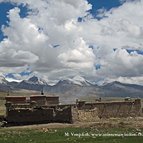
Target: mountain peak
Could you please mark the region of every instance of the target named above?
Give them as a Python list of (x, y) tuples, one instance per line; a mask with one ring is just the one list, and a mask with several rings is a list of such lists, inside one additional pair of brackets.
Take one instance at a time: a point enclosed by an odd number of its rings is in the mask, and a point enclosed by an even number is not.
[(73, 85), (84, 86), (88, 86), (93, 85), (88, 81), (83, 78), (84, 77), (78, 76), (74, 76), (76, 77), (65, 79), (66, 80), (61, 80), (56, 84), (62, 84)]
[(61, 84), (68, 84), (66, 85), (70, 84), (74, 84), (69, 80), (68, 79), (66, 80), (59, 80), (57, 84), (54, 85)]
[(109, 87), (109, 86), (112, 87), (118, 86), (122, 86), (123, 83), (122, 83), (118, 81), (111, 81), (113, 82), (109, 82), (102, 84), (102, 86)]
[(83, 78), (83, 77), (80, 76), (76, 76), (71, 79), (69, 79), (72, 83), (82, 86), (88, 86), (92, 84)]
[(36, 76), (32, 76), (34, 77), (29, 78), (27, 81), (31, 83), (38, 84), (47, 84), (46, 81)]
[(2, 76), (0, 76), (0, 84), (7, 84), (7, 80)]
[(34, 76), (30, 78), (29, 77), (28, 81), (35, 82), (39, 81), (38, 80), (38, 77)]
[(114, 81), (112, 82), (107, 84), (110, 84), (115, 85), (116, 84), (117, 85), (121, 85), (122, 83), (118, 81)]

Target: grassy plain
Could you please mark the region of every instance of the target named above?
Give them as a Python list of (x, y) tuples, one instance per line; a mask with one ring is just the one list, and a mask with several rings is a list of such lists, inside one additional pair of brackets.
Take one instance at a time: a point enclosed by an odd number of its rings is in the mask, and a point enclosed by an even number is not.
[[(4, 129), (0, 129), (0, 143), (44, 143), (133, 143), (137, 142), (138, 143), (142, 143), (143, 141), (143, 136), (126, 137), (124, 136), (116, 137), (118, 136), (113, 137), (105, 136), (106, 137), (100, 136), (96, 137), (91, 135), (103, 134), (101, 135), (108, 134), (119, 134), (117, 135), (124, 134), (135, 134), (138, 132), (143, 133), (143, 130), (137, 131), (139, 130), (133, 129), (114, 128), (102, 129), (98, 129), (93, 127), (91, 128), (75, 128), (67, 127), (69, 128), (55, 129), (44, 128), (34, 129), (12, 129), (8, 128)], [(69, 135), (70, 136), (66, 136), (65, 133), (68, 133)], [(85, 135), (80, 137), (79, 136), (79, 135)]]

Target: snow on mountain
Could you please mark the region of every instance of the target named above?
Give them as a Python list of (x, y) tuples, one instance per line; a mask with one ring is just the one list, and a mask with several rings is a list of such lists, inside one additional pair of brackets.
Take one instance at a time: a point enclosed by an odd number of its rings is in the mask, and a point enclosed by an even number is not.
[(5, 79), (9, 82), (17, 82), (18, 83), (22, 81), (23, 80), (19, 80), (11, 78), (7, 78)]
[(11, 90), (11, 88), (8, 84), (8, 81), (2, 76), (0, 76), (0, 91), (6, 91), (6, 92)]
[(0, 76), (0, 84), (7, 84), (7, 80), (2, 76)]
[(76, 76), (71, 79), (67, 79), (70, 81), (71, 81), (71, 83), (82, 86), (90, 86), (92, 84), (90, 82), (86, 80), (82, 77), (80, 76)]
[(38, 77), (34, 76), (30, 78), (26, 81), (27, 83), (36, 84), (43, 85), (47, 85), (47, 82), (44, 80)]
[(20, 82), (10, 82), (6, 80), (3, 76), (0, 76), (0, 91), (16, 90), (23, 89), (30, 90), (41, 91), (42, 89), (46, 92), (50, 94), (57, 94), (64, 98), (77, 98), (83, 96), (88, 97), (86, 96), (91, 96), (110, 97), (142, 97), (143, 90), (143, 86), (140, 85), (123, 83), (116, 81), (105, 83), (99, 86), (100, 85), (93, 84), (83, 78), (84, 77), (79, 76), (75, 76), (75, 77), (63, 80), (61, 80), (57, 83), (54, 85), (48, 85), (48, 83), (44, 80), (38, 77), (34, 76), (28, 79), (29, 80), (24, 80)]
[(24, 80), (19, 83), (18, 82), (16, 86), (15, 84), (15, 89), (21, 89), (32, 90), (41, 91), (42, 90), (44, 86), (48, 86), (47, 82), (44, 80), (38, 77), (34, 76), (28, 79), (29, 80)]

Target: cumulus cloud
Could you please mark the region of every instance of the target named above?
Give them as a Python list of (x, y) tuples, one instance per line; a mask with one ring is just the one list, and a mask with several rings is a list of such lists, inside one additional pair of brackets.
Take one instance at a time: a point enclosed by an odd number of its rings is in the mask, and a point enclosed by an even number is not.
[(0, 58), (0, 63), (1, 67), (18, 67), (23, 66), (27, 64), (33, 63), (38, 60), (38, 57), (31, 53), (27, 51), (23, 51), (19, 50), (18, 52), (14, 51), (16, 50), (10, 49), (6, 52), (4, 51), (3, 50), (1, 55)]
[[(103, 18), (99, 20), (92, 19), (88, 19), (85, 23), (81, 23), (83, 24), (82, 28), (84, 29), (82, 34), (85, 39), (87, 42), (92, 44), (94, 48), (94, 52), (96, 56), (96, 63), (97, 61), (101, 65), (101, 69), (97, 71), (96, 76), (98, 78), (104, 79), (104, 78), (108, 77), (110, 78), (127, 77), (129, 78), (133, 76), (142, 76), (143, 74), (143, 69), (141, 65), (143, 65), (143, 56), (138, 54), (137, 52), (128, 53), (125, 49), (139, 50), (143, 50), (143, 42), (142, 38), (143, 26), (142, 27), (143, 23), (141, 20), (142, 15), (143, 17), (143, 13), (141, 10), (143, 5), (143, 1), (135, 1), (131, 2), (132, 1), (124, 3), (122, 6), (112, 9), (109, 11), (104, 12), (104, 18)], [(90, 35), (87, 34), (90, 33)]]
[[(143, 42), (142, 38), (143, 34), (143, 21), (141, 20), (143, 16), (142, 8), (143, 4), (143, 0), (137, 1), (124, 1), (124, 4), (117, 8), (112, 9), (109, 11), (102, 9), (98, 10), (98, 15), (100, 20), (93, 18), (91, 14), (88, 11), (93, 7), (85, 0), (29, 0), (0, 0), (0, 2), (10, 2), (16, 6), (8, 12), (9, 21), (8, 26), (3, 26), (2, 30), (6, 38), (0, 42), (0, 72), (17, 72), (24, 70), (23, 68), (29, 66), (32, 71), (37, 74), (46, 78), (50, 81), (78, 75), (83, 76), (88, 79), (97, 80), (104, 79), (107, 77), (116, 79), (120, 77), (132, 78), (133, 77), (142, 77), (143, 73), (143, 56), (134, 51), (129, 54), (126, 49), (139, 50), (143, 50)], [(20, 10), (17, 6), (22, 5), (28, 8), (27, 16), (23, 18), (19, 16)], [(84, 21), (82, 22), (78, 22), (78, 17), (83, 17)], [(96, 71), (95, 65), (98, 64), (102, 67)]]
[[(91, 7), (91, 5), (87, 3), (88, 2), (83, 0), (75, 1), (60, 0), (58, 1), (54, 0), (50, 1), (46, 0), (43, 1), (39, 0), (35, 1), (23, 0), (18, 1), (16, 0), (9, 0), (6, 2), (11, 2), (18, 5), (22, 4), (30, 10), (27, 17), (23, 18), (20, 17), (20, 9), (17, 7), (9, 11), (8, 16), (10, 21), (8, 26), (3, 26), (2, 30), (6, 38), (0, 44), (2, 54), (0, 58), (3, 67), (18, 67), (26, 65), (29, 65), (32, 71), (38, 72), (39, 74), (43, 74), (43, 73), (49, 77), (49, 79), (62, 78), (60, 77), (73, 76), (79, 74), (86, 75), (86, 72), (91, 72), (88, 74), (93, 74), (94, 70), (94, 65), (95, 57), (92, 50), (88, 48), (88, 46), (79, 34), (80, 29), (77, 25), (77, 21), (78, 17), (86, 16), (88, 12), (87, 12)], [(54, 47), (54, 45), (59, 45), (58, 47)], [(59, 74), (61, 75), (59, 78)]]

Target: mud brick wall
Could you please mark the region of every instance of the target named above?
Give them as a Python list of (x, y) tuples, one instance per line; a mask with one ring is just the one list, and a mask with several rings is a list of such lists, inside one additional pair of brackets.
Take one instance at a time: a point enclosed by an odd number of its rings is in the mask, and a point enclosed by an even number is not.
[(51, 97), (47, 96), (46, 99), (46, 105), (58, 105), (59, 103), (59, 97)]
[(10, 123), (20, 124), (20, 123), (24, 124), (23, 123), (27, 124), (36, 123), (43, 123), (52, 122), (53, 120), (53, 109), (47, 108), (49, 109), (15, 109), (9, 110), (7, 114), (8, 114), (6, 118), (7, 122)]
[(133, 117), (140, 116), (141, 114), (141, 101), (139, 100), (134, 100), (136, 101), (132, 101), (118, 102), (106, 102), (90, 103), (85, 104), (81, 107), (78, 107), (79, 110), (82, 110), (86, 112), (87, 108), (89, 110), (96, 108), (98, 109), (98, 117), (101, 118), (119, 117)]
[(6, 103), (9, 102), (14, 104), (21, 103), (26, 103), (26, 96), (7, 96), (5, 97)]
[(30, 96), (30, 102), (36, 102), (37, 104), (37, 106), (42, 106), (46, 105), (46, 96), (41, 96), (43, 95), (37, 96), (39, 95), (35, 96)]
[(2, 115), (0, 115), (0, 122), (4, 121), (4, 118), (6, 118)]
[(6, 119), (8, 123), (19, 124), (26, 124), (43, 123), (50, 123), (54, 122), (65, 123), (72, 123), (72, 112), (71, 107), (70, 105), (67, 105), (63, 106), (59, 106), (43, 108), (11, 108), (7, 109), (7, 112)]
[(55, 108), (54, 113), (54, 122), (67, 123), (72, 123), (73, 122), (72, 119), (72, 107), (69, 105), (65, 105), (63, 106), (59, 106)]

